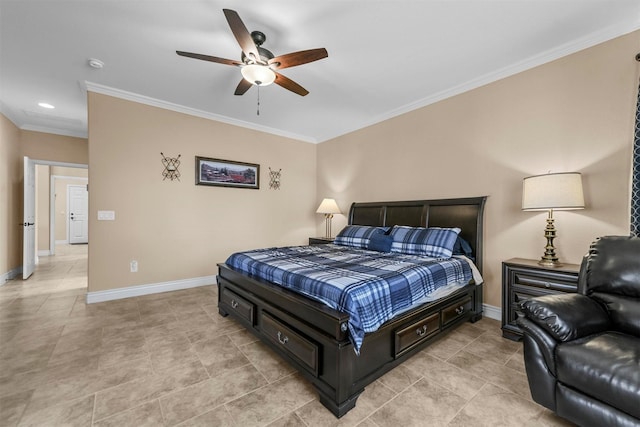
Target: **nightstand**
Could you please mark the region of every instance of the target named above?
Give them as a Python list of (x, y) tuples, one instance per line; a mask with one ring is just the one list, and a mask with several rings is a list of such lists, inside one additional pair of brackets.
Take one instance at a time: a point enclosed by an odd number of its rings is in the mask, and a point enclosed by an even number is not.
[(309, 240), (309, 245), (327, 244), (332, 243), (334, 242), (334, 238), (320, 237), (310, 237)]
[(564, 264), (559, 267), (547, 267), (539, 265), (537, 260), (515, 258), (502, 262), (502, 335), (506, 338), (517, 341), (522, 340), (522, 333), (515, 320), (521, 315), (519, 303), (532, 297), (553, 294), (577, 292), (578, 275), (580, 266), (575, 264)]

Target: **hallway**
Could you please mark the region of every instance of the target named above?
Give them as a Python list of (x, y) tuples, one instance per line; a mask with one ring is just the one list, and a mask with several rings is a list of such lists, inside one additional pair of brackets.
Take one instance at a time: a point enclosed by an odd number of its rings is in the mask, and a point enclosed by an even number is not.
[(5, 307), (17, 298), (34, 297), (40, 296), (43, 302), (48, 298), (72, 297), (86, 294), (87, 286), (87, 264), (88, 244), (75, 245), (62, 244), (56, 246), (56, 254), (52, 256), (40, 257), (34, 273), (26, 282), (19, 278), (9, 281), (4, 285), (0, 287), (0, 307)]

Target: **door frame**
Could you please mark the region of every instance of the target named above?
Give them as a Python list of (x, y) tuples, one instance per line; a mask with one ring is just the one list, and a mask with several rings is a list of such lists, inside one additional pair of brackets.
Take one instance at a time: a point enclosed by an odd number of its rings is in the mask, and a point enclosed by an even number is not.
[[(50, 255), (55, 255), (56, 238), (55, 237), (56, 217), (55, 212), (55, 193), (56, 179), (75, 180), (84, 181), (84, 183), (88, 185), (88, 177), (69, 176), (61, 175), (50, 175), (50, 194), (49, 198), (50, 202), (50, 210), (49, 214), (50, 222), (50, 234), (49, 239)], [(66, 236), (68, 242), (68, 228)], [(72, 167), (70, 166), (64, 166), (67, 167)], [(54, 203), (51, 203), (52, 200)]]
[[(46, 160), (34, 159), (29, 157), (29, 161), (34, 165), (41, 165), (54, 166), (75, 168), (84, 169), (89, 169), (87, 164), (54, 161)], [(51, 222), (51, 202), (50, 204), (50, 219), (49, 217), (50, 225), (50, 251), (51, 255), (54, 255), (55, 241), (55, 235), (53, 235), (53, 247), (51, 244), (51, 229), (52, 231)], [(35, 205), (35, 191), (33, 197), (33, 202)], [(23, 189), (23, 198), (27, 197)], [(25, 242), (23, 237), (23, 248)], [(82, 178), (81, 176), (76, 178)], [(36, 184), (37, 187), (37, 181)]]

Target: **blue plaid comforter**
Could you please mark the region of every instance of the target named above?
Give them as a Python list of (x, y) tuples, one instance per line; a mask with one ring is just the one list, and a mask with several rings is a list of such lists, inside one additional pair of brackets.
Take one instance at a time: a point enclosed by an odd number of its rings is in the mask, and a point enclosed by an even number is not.
[(429, 300), (429, 294), (450, 283), (468, 284), (472, 279), (472, 271), (467, 261), (455, 258), (447, 259), (438, 259), (421, 256), (377, 252), (328, 244), (323, 245), (271, 248), (235, 253), (227, 259), (226, 264), (237, 270), (293, 290), (350, 315), (349, 325), (350, 337), (358, 354), (365, 334), (376, 330), (385, 322), (415, 305)]

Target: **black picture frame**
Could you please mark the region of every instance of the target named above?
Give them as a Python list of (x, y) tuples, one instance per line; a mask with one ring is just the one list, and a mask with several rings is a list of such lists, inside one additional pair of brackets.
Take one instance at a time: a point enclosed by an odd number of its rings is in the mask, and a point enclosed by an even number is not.
[(257, 164), (206, 157), (195, 156), (196, 166), (196, 185), (201, 185), (227, 187), (255, 189), (259, 189), (260, 177), (260, 165)]

